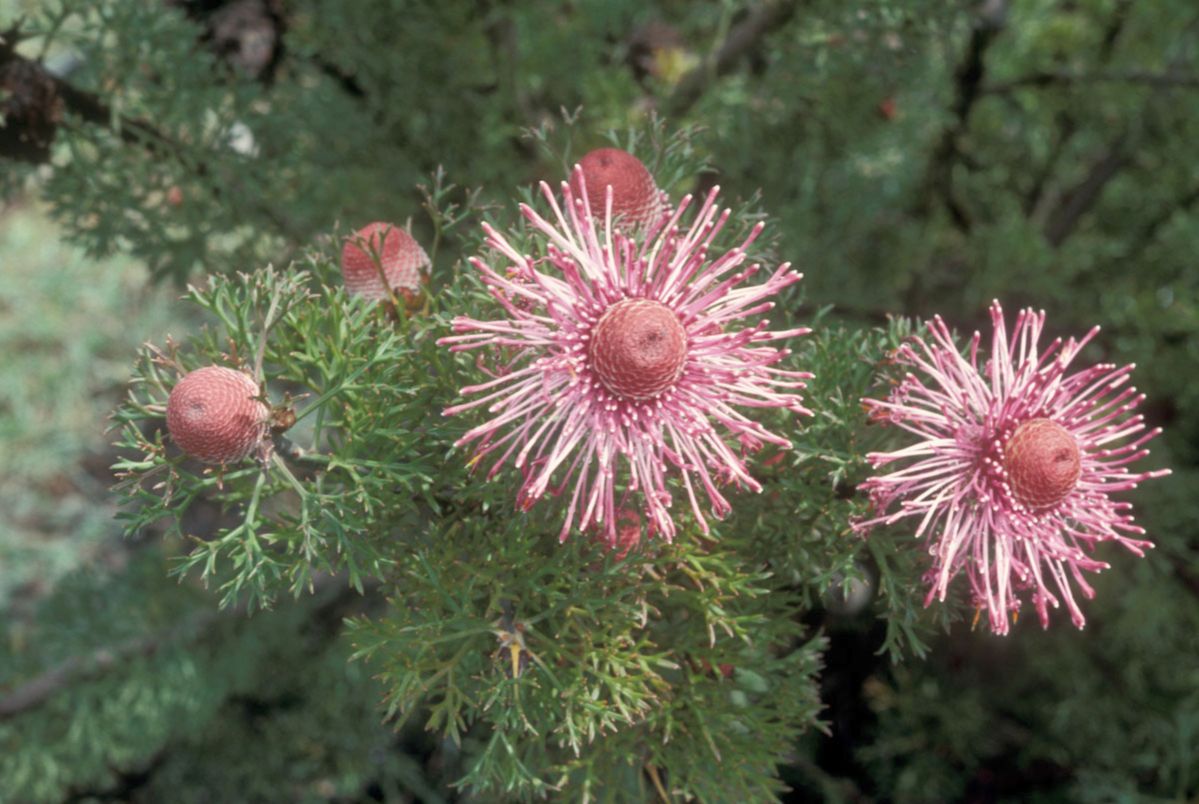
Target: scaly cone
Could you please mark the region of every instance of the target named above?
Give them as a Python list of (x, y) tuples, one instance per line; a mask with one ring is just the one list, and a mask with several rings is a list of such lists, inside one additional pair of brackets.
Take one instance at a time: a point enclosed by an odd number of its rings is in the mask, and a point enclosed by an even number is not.
[(1064, 427), (1048, 419), (1037, 418), (1026, 421), (1018, 426), (1005, 445), (1004, 465), (1012, 491), (1017, 500), (1032, 509), (1046, 508), (1064, 500), (1076, 486), (1081, 472), (1080, 451), (1074, 438)]
[(350, 294), (377, 300), (387, 299), (392, 289), (410, 306), (419, 298), (421, 286), (427, 277), (430, 261), (424, 250), (406, 230), (385, 222), (373, 222), (363, 227), (347, 238), (342, 250), (341, 267), (345, 287)]
[(250, 455), (265, 439), (270, 410), (259, 398), (260, 392), (257, 383), (244, 372), (220, 366), (207, 366), (188, 373), (172, 388), (167, 405), (167, 427), (172, 439), (183, 452), (206, 463), (219, 464), (236, 462)]
[(645, 165), (630, 153), (616, 148), (601, 148), (588, 153), (577, 162), (582, 174), (581, 181), (577, 170), (570, 177), (571, 188), (576, 197), (583, 197), (584, 193), (594, 218), (602, 221), (605, 213), (607, 187), (612, 187), (612, 218), (632, 228), (649, 226), (667, 209), (662, 194)]

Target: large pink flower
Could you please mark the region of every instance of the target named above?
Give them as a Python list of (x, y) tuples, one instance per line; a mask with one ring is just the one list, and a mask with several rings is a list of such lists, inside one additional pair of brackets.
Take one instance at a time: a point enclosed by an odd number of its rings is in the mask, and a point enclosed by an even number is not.
[[(545, 251), (542, 257), (519, 253), (504, 236), (485, 224), (488, 245), (500, 258), (495, 267), (475, 257), (471, 261), (507, 316), (490, 322), (459, 316), (453, 321), (455, 335), (441, 339), (455, 351), (482, 349), (500, 359), (486, 382), (461, 389), (477, 399), (446, 409), (446, 416), (483, 406), (493, 417), (467, 432), (457, 444), (477, 442), (472, 463), (496, 452), (489, 480), (510, 460), (523, 474), (516, 502), (524, 511), (547, 494), (566, 492), (569, 501), (560, 538), (565, 539), (573, 524), (581, 530), (599, 529), (615, 544), (619, 509), (637, 506), (646, 514), (650, 531), (670, 540), (675, 533), (667, 475), (677, 472), (699, 525), (708, 532), (696, 490), (700, 485), (716, 518), (732, 510), (717, 485), (726, 482), (757, 491), (761, 488), (749, 473), (742, 456), (768, 442), (786, 448), (791, 444), (736, 409), (780, 407), (806, 415), (798, 390), (811, 375), (775, 367), (790, 351), (765, 344), (809, 332), (805, 327), (772, 333), (764, 320), (748, 325), (746, 319), (773, 308), (769, 297), (803, 278), (784, 263), (761, 284), (747, 285), (760, 266), (741, 267), (761, 225), (741, 244), (709, 262), (708, 249), (730, 213), (717, 208), (714, 188), (689, 225), (683, 222), (690, 195), (648, 227), (636, 227), (630, 236), (614, 230), (610, 189), (604, 213), (593, 213), (583, 192), (576, 195), (562, 183), (563, 206), (544, 182), (540, 187), (552, 211), (552, 222), (525, 205), (520, 207)], [(576, 167), (575, 184), (584, 182)]]
[(894, 423), (920, 439), (904, 449), (867, 456), (874, 468), (902, 460), (906, 465), (864, 482), (878, 516), (854, 524), (861, 531), (906, 517), (919, 517), (916, 536), (929, 536), (932, 559), (926, 605), (935, 597), (944, 600), (950, 580), (962, 570), (969, 580), (975, 605), (988, 613), (991, 630), (1004, 635), (1028, 591), (1044, 628), (1048, 625), (1048, 607), (1064, 601), (1079, 629), (1086, 622), (1074, 596), (1071, 580), (1088, 599), (1095, 593), (1082, 574), (1110, 566), (1089, 555), (1097, 543), (1114, 540), (1140, 556), (1152, 543), (1135, 537), (1145, 532), (1133, 522), (1130, 503), (1111, 500), (1110, 493), (1134, 488), (1142, 480), (1167, 474), (1169, 470), (1134, 473), (1127, 466), (1149, 453), (1142, 446), (1161, 430), (1146, 430), (1143, 416), (1130, 413), (1145, 397), (1127, 385), (1133, 365), (1099, 364), (1068, 374), (1069, 364), (1100, 329), (1096, 326), (1080, 340), (1054, 340), (1043, 352), (1037, 347), (1046, 314), (1022, 309), (1009, 340), (998, 301), (989, 308), (994, 328), (990, 359), (979, 367), (980, 333), (974, 333), (967, 358), (961, 354), (940, 317), (928, 322), (931, 343), (915, 336), (896, 350), (895, 361), (924, 375), (907, 374), (887, 401), (865, 399), (875, 419)]

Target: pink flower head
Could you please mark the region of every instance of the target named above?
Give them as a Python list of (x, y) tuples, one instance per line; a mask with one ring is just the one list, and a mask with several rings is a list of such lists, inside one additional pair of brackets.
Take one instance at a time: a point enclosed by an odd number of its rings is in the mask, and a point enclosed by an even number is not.
[(574, 181), (585, 190), (577, 194), (564, 182), (562, 207), (546, 183), (540, 186), (553, 214), (549, 221), (524, 204), (520, 210), (546, 245), (544, 258), (520, 254), (503, 235), (484, 224), (488, 245), (507, 265), (494, 267), (475, 257), (471, 261), (507, 316), (490, 322), (459, 316), (452, 322), (455, 334), (439, 341), (457, 351), (484, 348), (512, 359), (488, 372), (491, 380), (461, 389), (477, 399), (446, 409), (446, 416), (483, 406), (493, 417), (467, 432), (457, 444), (477, 443), (471, 465), (492, 453), (499, 455), (488, 471), (489, 480), (510, 460), (523, 473), (516, 503), (525, 511), (545, 495), (565, 492), (569, 501), (560, 537), (564, 540), (572, 527), (601, 530), (610, 544), (618, 543), (618, 513), (640, 496), (650, 531), (671, 541), (675, 531), (666, 476), (676, 470), (701, 529), (708, 532), (696, 490), (700, 485), (716, 518), (732, 510), (717, 483), (759, 490), (742, 457), (769, 442), (787, 448), (790, 442), (742, 414), (736, 407), (781, 408), (807, 415), (798, 392), (812, 375), (775, 367), (790, 351), (765, 344), (809, 332), (806, 328), (769, 332), (766, 319), (745, 326), (745, 320), (775, 306), (768, 298), (803, 278), (784, 263), (761, 284), (747, 285), (760, 266), (741, 267), (748, 247), (762, 230), (759, 223), (743, 244), (710, 261), (708, 250), (730, 213), (716, 208), (714, 188), (688, 225), (681, 222), (692, 201), (690, 195), (650, 226), (629, 236), (614, 230), (611, 189), (602, 215), (591, 212), (581, 171), (576, 167)]
[(928, 603), (935, 597), (944, 601), (950, 579), (964, 569), (978, 610), (987, 610), (992, 631), (1004, 634), (1028, 591), (1044, 628), (1048, 626), (1048, 607), (1064, 601), (1077, 628), (1085, 624), (1070, 581), (1089, 599), (1095, 594), (1082, 575), (1110, 566), (1089, 556), (1097, 543), (1115, 540), (1139, 556), (1153, 544), (1130, 536), (1145, 534), (1133, 521), (1130, 503), (1112, 501), (1110, 493), (1133, 488), (1142, 480), (1169, 474), (1169, 470), (1131, 473), (1127, 466), (1148, 454), (1143, 445), (1161, 432), (1145, 429), (1143, 415), (1129, 415), (1145, 397), (1127, 384), (1134, 365), (1099, 364), (1068, 374), (1069, 365), (1100, 329), (1096, 326), (1081, 339), (1055, 340), (1042, 352), (1037, 348), (1046, 313), (1020, 310), (1010, 340), (998, 301), (989, 308), (994, 328), (990, 359), (979, 366), (980, 333), (974, 332), (967, 359), (960, 353), (940, 316), (927, 323), (932, 343), (916, 336), (898, 348), (894, 361), (919, 370), (925, 380), (909, 372), (886, 400), (864, 400), (875, 419), (895, 424), (919, 437), (916, 443), (893, 452), (867, 455), (874, 468), (902, 460), (907, 465), (867, 480), (861, 487), (869, 492), (877, 518), (854, 523), (859, 532), (906, 517), (918, 517), (917, 537), (932, 533)]

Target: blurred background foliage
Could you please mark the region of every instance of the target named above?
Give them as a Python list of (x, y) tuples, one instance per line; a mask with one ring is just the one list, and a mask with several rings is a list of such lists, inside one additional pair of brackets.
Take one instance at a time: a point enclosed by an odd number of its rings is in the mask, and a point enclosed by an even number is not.
[[(563, 173), (529, 129), (563, 142), (563, 116), (581, 115), (569, 134), (574, 158), (657, 112), (673, 127), (703, 126), (692, 142), (706, 171), (663, 179), (675, 195), (715, 183), (773, 216), (773, 250), (806, 271), (804, 319), (831, 304), (808, 351), (839, 371), (812, 384), (829, 419), (799, 438), (799, 460), (827, 461), (856, 401), (838, 390), (868, 383), (869, 342), (850, 335), (894, 316), (942, 315), (963, 332), (982, 325), (988, 300), (1047, 308), (1052, 336), (1105, 327), (1085, 358), (1135, 363), (1150, 420), (1167, 428), (1149, 462), (1175, 471), (1133, 496), (1157, 549), (1141, 562), (1111, 550), (1083, 631), (1022, 620), (1007, 639), (968, 630), (968, 617), (934, 638), (929, 620), (903, 651), (879, 654), (902, 620), (876, 590), (879, 560), (920, 558), (847, 542), (834, 516), (804, 520), (793, 550), (805, 624), (825, 634), (821, 730), (806, 733), (780, 770), (795, 800), (1192, 800), (1199, 795), (1199, 397), (1199, 159), (1199, 11), (1191, 0), (1094, 0), (657, 2), (228, 0), (2, 0), (0, 57), (0, 539), (0, 790), (30, 800), (430, 800), (462, 798), (460, 745), (378, 723), (380, 688), (340, 635), (342, 617), (370, 615), (380, 601), (327, 589), (253, 618), (216, 612), (210, 594), (167, 578), (167, 563), (182, 548), (154, 531), (123, 541), (113, 523), (105, 416), (120, 396), (138, 342), (194, 332), (196, 312), (171, 302), (185, 281), (286, 263), (339, 229), (378, 219), (409, 221), (426, 244), (437, 236), (419, 189), (439, 167), (457, 184), (481, 188), (481, 204), (510, 206), (515, 190)], [(33, 707), (9, 694), (46, 673), (59, 684)], [(756, 504), (730, 522), (769, 522), (791, 513)], [(453, 235), (437, 260), (447, 272), (467, 246)], [(846, 594), (819, 596), (840, 568)], [(847, 486), (862, 478), (849, 455), (840, 470)], [(830, 578), (803, 577), (805, 555)], [(854, 589), (874, 605), (850, 605)]]

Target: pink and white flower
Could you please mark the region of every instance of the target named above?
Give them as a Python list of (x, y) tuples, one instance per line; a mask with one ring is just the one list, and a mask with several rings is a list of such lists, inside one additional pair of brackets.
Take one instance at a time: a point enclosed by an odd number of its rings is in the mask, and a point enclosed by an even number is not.
[(542, 257), (520, 253), (501, 233), (485, 225), (488, 244), (498, 260), (470, 260), (507, 315), (487, 322), (459, 315), (452, 324), (455, 334), (440, 340), (454, 351), (477, 350), (510, 359), (488, 371), (491, 380), (463, 388), (461, 394), (478, 398), (446, 409), (446, 416), (484, 407), (492, 417), (462, 435), (458, 445), (476, 442), (472, 464), (496, 453), (486, 477), (493, 478), (509, 460), (523, 475), (516, 502), (525, 511), (545, 496), (565, 493), (568, 501), (560, 540), (573, 528), (601, 530), (611, 545), (617, 543), (618, 511), (641, 504), (651, 531), (671, 541), (675, 533), (667, 476), (677, 474), (701, 529), (708, 532), (698, 488), (718, 519), (732, 509), (718, 486), (724, 483), (761, 491), (742, 458), (769, 442), (787, 449), (791, 442), (743, 414), (738, 408), (780, 408), (806, 415), (799, 392), (812, 375), (777, 367), (790, 351), (767, 344), (810, 332), (806, 327), (770, 332), (767, 320), (746, 321), (774, 307), (770, 297), (803, 278), (784, 263), (759, 285), (746, 284), (761, 268), (756, 264), (743, 267), (747, 250), (763, 227), (759, 224), (742, 244), (709, 261), (709, 249), (731, 212), (717, 209), (714, 188), (689, 223), (683, 221), (693, 201), (689, 195), (647, 227), (634, 227), (630, 235), (614, 230), (611, 188), (602, 213), (593, 214), (578, 167), (573, 181), (585, 191), (577, 194), (564, 182), (562, 206), (545, 182), (540, 187), (552, 213), (549, 220), (524, 204), (520, 209), (545, 251)]
[(1143, 415), (1131, 413), (1145, 397), (1128, 384), (1134, 365), (1099, 364), (1069, 373), (1069, 366), (1100, 329), (1096, 326), (1081, 339), (1055, 339), (1042, 352), (1038, 345), (1046, 313), (1021, 310), (1009, 340), (999, 302), (989, 308), (994, 330), (989, 361), (979, 364), (980, 333), (975, 332), (964, 357), (940, 316), (927, 323), (931, 343), (917, 336), (900, 346), (893, 359), (921, 374), (908, 373), (886, 400), (864, 399), (874, 418), (909, 430), (919, 440), (897, 451), (867, 455), (874, 468), (901, 462), (903, 466), (869, 479), (860, 487), (869, 492), (877, 516), (854, 524), (860, 532), (907, 517), (918, 517), (917, 537), (928, 537), (933, 558), (926, 602), (945, 599), (950, 581), (961, 571), (968, 577), (975, 606), (987, 612), (992, 631), (1004, 635), (1028, 592), (1044, 628), (1049, 624), (1048, 609), (1064, 602), (1077, 628), (1086, 622), (1074, 595), (1074, 586), (1088, 599), (1095, 593), (1082, 574), (1110, 566), (1090, 555), (1097, 544), (1112, 540), (1139, 556), (1153, 544), (1139, 537), (1145, 530), (1134, 524), (1130, 503), (1112, 500), (1111, 493), (1132, 489), (1143, 480), (1168, 474), (1169, 469), (1135, 473), (1127, 467), (1149, 453), (1143, 446), (1161, 430), (1147, 430)]

